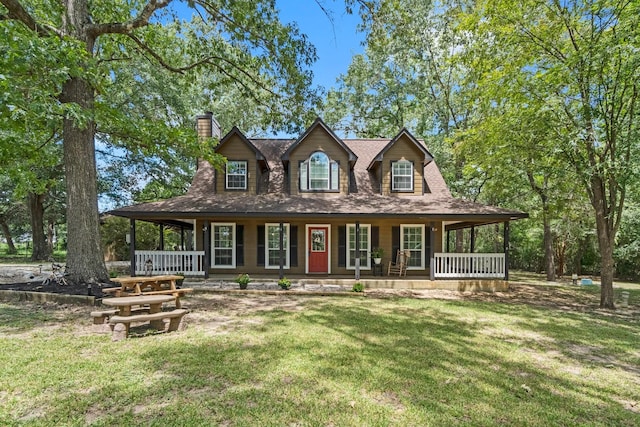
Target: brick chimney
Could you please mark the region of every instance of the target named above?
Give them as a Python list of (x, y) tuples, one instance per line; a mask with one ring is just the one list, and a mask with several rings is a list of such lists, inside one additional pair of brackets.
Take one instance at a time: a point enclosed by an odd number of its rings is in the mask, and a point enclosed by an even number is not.
[(205, 112), (205, 113), (196, 117), (196, 127), (197, 133), (199, 138), (209, 138), (214, 137), (219, 139), (221, 136), (221, 131), (219, 123), (213, 118), (213, 112)]

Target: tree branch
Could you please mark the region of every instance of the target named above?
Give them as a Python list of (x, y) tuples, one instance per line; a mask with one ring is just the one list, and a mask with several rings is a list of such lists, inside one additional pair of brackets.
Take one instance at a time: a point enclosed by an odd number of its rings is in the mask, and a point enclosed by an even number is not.
[(154, 51), (133, 34), (127, 34), (139, 47), (150, 55), (164, 68), (172, 72), (182, 74), (201, 65), (208, 64), (213, 66), (223, 73), (234, 80), (239, 81), (237, 77), (232, 76), (213, 60), (224, 62), (228, 64), (246, 77), (257, 86), (263, 90), (274, 96), (278, 96), (275, 92), (263, 84), (257, 79), (243, 68), (237, 65), (225, 57), (217, 56), (209, 56), (197, 61), (183, 67), (174, 67), (167, 63), (159, 54)]
[(56, 29), (52, 27), (42, 25), (37, 22), (22, 5), (18, 0), (0, 0), (0, 3), (6, 7), (8, 11), (7, 15), (0, 15), (0, 20), (4, 20), (8, 19), (20, 21), (30, 29), (36, 32), (38, 35), (43, 36), (60, 35), (60, 32)]
[(129, 34), (134, 30), (148, 25), (150, 17), (157, 11), (169, 5), (174, 0), (150, 0), (145, 6), (138, 16), (131, 21), (121, 23), (87, 24), (87, 33), (95, 38), (103, 34)]

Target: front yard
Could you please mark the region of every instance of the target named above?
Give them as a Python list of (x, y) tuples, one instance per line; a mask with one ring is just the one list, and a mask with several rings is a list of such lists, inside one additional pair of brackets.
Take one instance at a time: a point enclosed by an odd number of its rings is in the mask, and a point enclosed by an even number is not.
[(109, 336), (91, 333), (90, 307), (0, 303), (0, 425), (334, 425), (339, 426), (386, 425), (637, 425), (640, 415), (640, 291), (631, 290), (631, 308), (613, 312), (598, 310), (598, 290), (594, 287), (542, 287), (521, 284), (507, 293), (461, 295), (455, 292), (404, 292), (405, 298), (383, 292), (370, 293), (368, 298), (197, 294), (182, 300), (191, 311), (186, 331), (156, 335), (141, 329), (130, 339), (113, 344)]

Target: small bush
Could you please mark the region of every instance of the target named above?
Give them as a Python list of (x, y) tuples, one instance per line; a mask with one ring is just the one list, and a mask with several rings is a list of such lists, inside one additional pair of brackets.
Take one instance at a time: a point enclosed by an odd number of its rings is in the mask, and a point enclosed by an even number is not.
[(364, 286), (362, 283), (358, 282), (356, 282), (353, 286), (353, 292), (364, 292)]
[(286, 290), (290, 289), (291, 285), (291, 281), (285, 277), (284, 277), (278, 280), (278, 286), (283, 289)]
[(240, 285), (240, 289), (246, 289), (251, 280), (249, 275), (245, 273), (246, 274), (240, 274), (234, 281)]
[(109, 271), (109, 277), (112, 278), (116, 278), (118, 276), (118, 272), (113, 270), (111, 271)]

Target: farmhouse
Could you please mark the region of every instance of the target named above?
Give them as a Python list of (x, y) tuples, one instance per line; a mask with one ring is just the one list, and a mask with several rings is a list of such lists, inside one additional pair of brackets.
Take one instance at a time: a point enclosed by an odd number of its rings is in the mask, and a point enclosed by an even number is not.
[[(525, 213), (475, 203), (452, 197), (433, 157), (423, 142), (404, 129), (390, 139), (341, 139), (319, 117), (296, 139), (250, 139), (235, 127), (220, 139), (216, 152), (228, 159), (224, 170), (217, 170), (201, 159), (191, 186), (185, 195), (161, 201), (124, 207), (110, 213), (131, 219), (132, 274), (145, 274), (145, 266), (160, 274), (178, 271), (197, 276), (250, 274), (259, 276), (375, 279), (381, 281), (394, 279), (413, 287), (443, 287), (440, 280), (458, 288), (486, 284), (493, 289), (507, 287), (509, 221), (527, 217)], [(135, 221), (151, 221), (166, 227), (176, 227), (189, 235), (189, 244), (177, 250), (137, 251), (135, 247)], [(498, 223), (504, 249), (498, 253), (472, 253), (453, 253), (451, 231)], [(219, 136), (217, 121), (208, 113), (197, 117), (197, 127), (200, 137)]]

